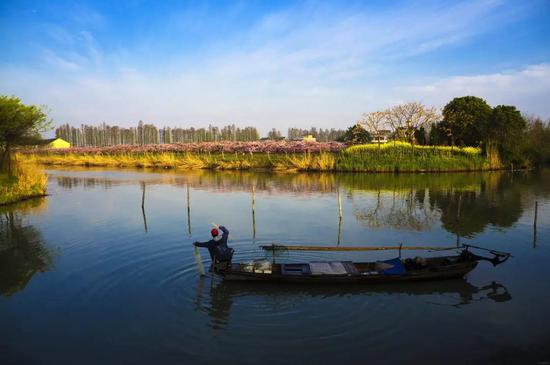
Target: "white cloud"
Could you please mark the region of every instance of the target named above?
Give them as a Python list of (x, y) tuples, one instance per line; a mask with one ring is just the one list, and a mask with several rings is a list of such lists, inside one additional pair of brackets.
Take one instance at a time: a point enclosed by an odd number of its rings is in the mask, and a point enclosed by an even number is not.
[[(547, 64), (529, 66), (522, 70), (485, 75), (444, 77), (438, 80), (420, 80), (420, 75), (408, 83), (409, 87), (397, 87), (405, 82), (399, 66), (411, 58), (446, 47), (459, 45), (495, 26), (512, 19), (511, 15), (499, 12), (500, 3), (491, 1), (460, 3), (454, 6), (414, 5), (377, 12), (367, 12), (348, 9), (343, 11), (314, 6), (267, 15), (247, 32), (206, 45), (199, 50), (187, 50), (177, 55), (156, 53), (156, 45), (143, 41), (139, 50), (103, 46), (92, 30), (105, 25), (106, 19), (99, 13), (78, 16), (79, 29), (50, 28), (51, 37), (64, 44), (63, 48), (43, 51), (43, 58), (51, 67), (46, 68), (23, 65), (0, 68), (3, 92), (21, 96), (25, 102), (49, 105), (56, 123), (96, 123), (103, 122), (133, 125), (140, 119), (160, 125), (195, 126), (233, 122), (243, 125), (256, 125), (264, 132), (275, 126), (283, 130), (290, 126), (312, 126), (346, 128), (364, 112), (383, 108), (395, 103), (420, 99), (427, 104), (441, 106), (453, 97), (471, 94), (486, 98), (491, 104), (508, 103), (545, 117), (550, 116), (546, 100), (549, 95), (549, 68)], [(174, 16), (168, 23), (181, 24), (196, 19), (193, 32), (200, 33), (201, 21), (189, 16), (183, 18)], [(155, 65), (153, 69), (142, 64), (136, 53), (146, 53), (147, 61)]]
[(546, 118), (550, 117), (550, 64), (529, 65), (523, 69), (489, 74), (465, 76), (457, 76), (449, 77), (419, 85), (401, 88), (396, 92), (409, 99), (422, 100), (438, 106), (443, 106), (450, 100), (455, 97), (470, 95), (478, 96), (486, 99), (489, 104), (494, 105), (504, 104), (517, 106), (522, 111), (539, 115)]

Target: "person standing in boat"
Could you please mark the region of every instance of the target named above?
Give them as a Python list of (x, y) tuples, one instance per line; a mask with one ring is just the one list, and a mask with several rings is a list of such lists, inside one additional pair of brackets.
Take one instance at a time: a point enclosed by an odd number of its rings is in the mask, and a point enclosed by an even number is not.
[(219, 229), (214, 227), (211, 231), (212, 239), (208, 241), (204, 242), (194, 242), (194, 245), (198, 247), (208, 248), (212, 261), (212, 266), (214, 270), (226, 270), (231, 263), (232, 255), (233, 257), (234, 250), (227, 245), (228, 235), (229, 237), (229, 232), (226, 227), (220, 225)]

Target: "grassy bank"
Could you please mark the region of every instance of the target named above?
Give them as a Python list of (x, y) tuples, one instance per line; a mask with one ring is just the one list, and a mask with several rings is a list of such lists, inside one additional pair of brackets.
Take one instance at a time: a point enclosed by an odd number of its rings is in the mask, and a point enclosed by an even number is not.
[(380, 146), (375, 144), (353, 146), (341, 151), (338, 161), (338, 169), (346, 171), (398, 172), (425, 171), (435, 172), (440, 171), (475, 171), (489, 169), (489, 164), (479, 148), (468, 147), (462, 148), (443, 146), (412, 146), (408, 143), (400, 142), (392, 142)]
[(105, 153), (98, 150), (93, 153), (76, 153), (68, 149), (64, 151), (50, 151), (24, 154), (24, 158), (28, 161), (41, 164), (71, 166), (139, 167), (154, 168), (242, 170), (253, 169), (262, 169), (280, 171), (343, 171), (388, 172), (445, 171), (472, 171), (488, 169), (489, 166), (486, 159), (477, 148), (466, 148), (462, 149), (446, 147), (418, 146), (413, 147), (406, 143), (390, 143), (382, 146), (372, 145), (362, 145), (350, 147), (337, 152), (292, 152), (288, 153), (216, 152), (159, 152)]
[(39, 196), (44, 196), (46, 192), (47, 177), (43, 172), (31, 163), (22, 163), (16, 159), (13, 164), (14, 169), (11, 175), (5, 174), (0, 174), (0, 205), (8, 204)]

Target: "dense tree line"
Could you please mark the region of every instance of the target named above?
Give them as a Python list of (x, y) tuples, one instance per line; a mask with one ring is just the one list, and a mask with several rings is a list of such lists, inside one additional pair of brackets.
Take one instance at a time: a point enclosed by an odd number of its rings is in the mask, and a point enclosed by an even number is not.
[(56, 137), (66, 140), (74, 146), (96, 146), (100, 147), (118, 145), (135, 145), (181, 143), (193, 143), (223, 141), (255, 141), (259, 139), (259, 134), (256, 128), (252, 127), (239, 128), (234, 125), (229, 125), (222, 128), (211, 126), (207, 128), (174, 128), (166, 127), (159, 129), (153, 124), (144, 124), (141, 120), (136, 127), (127, 127), (111, 126), (104, 123), (98, 126), (82, 125), (79, 127), (74, 127), (68, 124), (63, 125), (55, 130)]
[[(512, 164), (519, 166), (546, 163), (550, 163), (550, 121), (545, 122), (537, 118), (523, 116), (515, 106), (503, 105), (492, 107), (483, 99), (475, 96), (456, 97), (443, 108), (441, 115), (435, 108), (429, 108), (419, 103), (409, 103), (398, 105), (388, 109), (364, 114), (357, 124), (365, 127), (372, 134), (376, 134), (385, 129), (392, 129), (391, 138), (395, 140), (406, 140), (412, 144), (431, 145), (466, 146), (481, 147), (492, 166)], [(351, 137), (345, 136), (347, 142), (352, 143)]]
[(483, 99), (472, 96), (467, 96), (452, 99), (444, 108), (442, 120), (431, 125), (428, 132), (424, 133), (427, 143), (434, 145), (467, 146), (478, 146), (482, 147), (488, 158), (497, 164), (499, 163), (524, 165), (529, 163), (534, 164), (550, 162), (550, 127), (548, 122), (544, 122), (538, 118), (524, 116), (515, 106), (503, 105), (492, 107)]

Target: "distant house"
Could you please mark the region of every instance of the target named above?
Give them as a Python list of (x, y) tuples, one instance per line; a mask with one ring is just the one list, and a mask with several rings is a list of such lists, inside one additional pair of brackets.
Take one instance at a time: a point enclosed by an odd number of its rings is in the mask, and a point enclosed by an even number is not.
[(305, 135), (307, 136), (303, 136), (300, 140), (306, 142), (316, 142), (316, 138), (312, 135)]
[(397, 140), (403, 141), (407, 141), (408, 139), (407, 133), (408, 129), (404, 127), (400, 127), (396, 129), (393, 135), (393, 138)]
[(381, 130), (377, 132), (374, 132), (371, 134), (372, 140), (371, 142), (376, 144), (380, 143), (381, 144), (389, 142), (391, 137), (392, 133), (390, 130)]
[(67, 148), (72, 147), (70, 143), (60, 138), (54, 138), (52, 139), (48, 139), (41, 141), (41, 147), (50, 148)]

